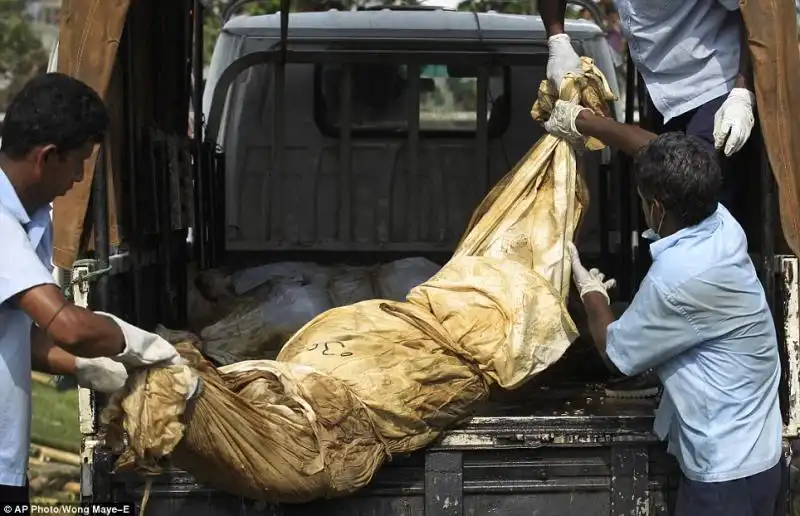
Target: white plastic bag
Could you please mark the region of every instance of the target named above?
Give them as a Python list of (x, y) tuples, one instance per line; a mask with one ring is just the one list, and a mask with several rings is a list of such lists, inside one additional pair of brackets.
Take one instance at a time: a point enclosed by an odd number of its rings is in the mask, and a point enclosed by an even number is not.
[(329, 272), (326, 267), (310, 262), (276, 262), (250, 268), (235, 272), (231, 277), (231, 282), (236, 295), (243, 295), (269, 282), (291, 280), (301, 283), (306, 283), (325, 286), (329, 280)]
[(334, 307), (327, 292), (324, 284), (307, 283), (289, 278), (288, 280), (272, 280), (258, 291), (259, 295), (267, 293), (265, 298), (257, 298), (243, 299), (241, 307), (235, 310), (228, 316), (202, 330), (201, 335), (204, 346), (203, 352), (219, 363), (225, 365), (243, 360), (273, 358), (289, 338), (304, 325), (318, 315)]
[(375, 267), (363, 267), (339, 266), (331, 273), (328, 291), (335, 307), (344, 306), (376, 298), (376, 294), (373, 284)]
[(439, 265), (425, 258), (419, 257), (411, 257), (398, 260), (381, 266), (377, 272), (376, 290), (377, 298), (399, 301), (404, 301), (411, 290), (434, 276), (441, 269)]
[(280, 282), (275, 282), (272, 294), (260, 307), (261, 318), (265, 325), (284, 330), (294, 332), (318, 315), (334, 307), (334, 306), (324, 284), (306, 284), (292, 280), (288, 280)]

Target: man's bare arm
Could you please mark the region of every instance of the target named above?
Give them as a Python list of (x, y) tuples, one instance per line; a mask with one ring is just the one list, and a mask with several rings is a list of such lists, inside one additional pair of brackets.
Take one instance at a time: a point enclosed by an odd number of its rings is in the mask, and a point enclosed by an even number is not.
[(601, 355), (605, 356), (606, 352), (606, 335), (608, 326), (614, 322), (615, 318), (606, 298), (602, 294), (595, 292), (589, 292), (584, 295), (582, 299), (587, 316), (590, 332), (597, 348)]
[(15, 297), (16, 303), (56, 345), (77, 356), (90, 358), (104, 356), (116, 356), (125, 349), (125, 339), (118, 325), (110, 319), (79, 307), (68, 301), (56, 286), (49, 284), (34, 287), (21, 293)]
[(539, 9), (548, 37), (565, 32), (564, 27), (566, 4), (566, 0), (540, 0), (539, 5)]
[(74, 376), (77, 374), (76, 357), (58, 346), (53, 341), (50, 337), (46, 335), (42, 329), (34, 325), (31, 330), (31, 347), (32, 369), (39, 372), (56, 375), (69, 375)]
[(581, 135), (596, 138), (612, 148), (616, 148), (630, 155), (636, 154), (639, 149), (648, 145), (657, 135), (633, 125), (622, 124), (609, 118), (594, 115), (590, 110), (582, 110), (575, 120), (575, 127)]

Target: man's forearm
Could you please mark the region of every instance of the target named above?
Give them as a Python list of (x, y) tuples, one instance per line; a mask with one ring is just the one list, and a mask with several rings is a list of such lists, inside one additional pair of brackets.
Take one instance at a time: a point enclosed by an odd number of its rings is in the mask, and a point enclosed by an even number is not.
[(630, 155), (634, 155), (637, 151), (651, 142), (657, 135), (633, 125), (623, 124), (608, 118), (595, 115), (588, 110), (583, 110), (578, 116), (575, 123), (575, 128), (584, 136), (596, 138), (612, 148), (616, 148)]
[(566, 0), (540, 0), (539, 5), (539, 9), (548, 37), (565, 32), (564, 27), (566, 4)]
[(607, 366), (614, 372), (618, 372), (617, 368), (608, 358), (606, 352), (606, 342), (608, 326), (616, 320), (606, 298), (602, 294), (595, 292), (588, 292), (583, 297), (583, 303), (586, 311), (590, 333), (597, 349)]
[(16, 299), (17, 304), (56, 345), (77, 356), (91, 358), (103, 356), (116, 356), (125, 349), (125, 339), (119, 326), (111, 319), (76, 306), (67, 300), (56, 286), (47, 284), (32, 288), (18, 295)]
[(753, 92), (754, 90), (752, 71), (752, 65), (749, 47), (748, 36), (747, 30), (740, 10), (738, 12), (740, 27), (740, 52), (739, 69), (734, 87), (741, 88), (745, 88)]
[(71, 354), (59, 347), (37, 326), (33, 325), (31, 332), (31, 364), (34, 371), (56, 375), (75, 375), (77, 370), (75, 356)]
[(125, 338), (119, 326), (111, 319), (73, 305), (73, 309), (57, 317), (50, 329), (49, 333), (58, 344), (77, 356), (88, 358), (104, 357), (113, 357), (123, 352), (125, 348)]

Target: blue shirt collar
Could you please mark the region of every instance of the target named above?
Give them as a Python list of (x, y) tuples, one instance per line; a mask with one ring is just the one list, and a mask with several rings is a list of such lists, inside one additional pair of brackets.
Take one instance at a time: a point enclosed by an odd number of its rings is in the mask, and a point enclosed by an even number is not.
[(32, 216), (28, 214), (17, 194), (13, 186), (8, 179), (5, 173), (0, 168), (0, 203), (11, 215), (17, 219), (21, 226), (25, 229), (34, 248), (38, 247), (42, 241), (47, 229), (51, 223), (51, 205), (48, 204), (35, 211)]
[(50, 220), (50, 214), (53, 209), (50, 203), (38, 209), (32, 216), (28, 214), (17, 194), (7, 177), (4, 171), (0, 168), (0, 203), (24, 226), (33, 222), (39, 225), (47, 224)]
[(660, 239), (654, 242), (650, 246), (650, 251), (653, 261), (666, 250), (677, 245), (682, 240), (689, 238), (702, 237), (711, 235), (720, 225), (720, 211), (727, 209), (719, 203), (717, 209), (712, 215), (693, 226), (686, 227), (666, 237)]
[(31, 222), (31, 218), (22, 204), (14, 188), (8, 179), (4, 171), (0, 170), (0, 203), (18, 220), (21, 225), (25, 226)]

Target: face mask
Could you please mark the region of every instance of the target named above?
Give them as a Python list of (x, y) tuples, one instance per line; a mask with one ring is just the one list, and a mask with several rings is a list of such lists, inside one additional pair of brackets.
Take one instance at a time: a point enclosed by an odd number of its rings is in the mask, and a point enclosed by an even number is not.
[(642, 236), (642, 238), (649, 241), (654, 242), (660, 239), (660, 235), (652, 229), (649, 228), (643, 232), (641, 236)]
[[(658, 228), (654, 230), (651, 228), (649, 228), (642, 233), (642, 238), (646, 240), (654, 242), (660, 239), (662, 237), (658, 234), (663, 223), (665, 213), (662, 212), (662, 215), (658, 224)], [(651, 204), (649, 218), (651, 221), (653, 218), (653, 210), (654, 204)]]

